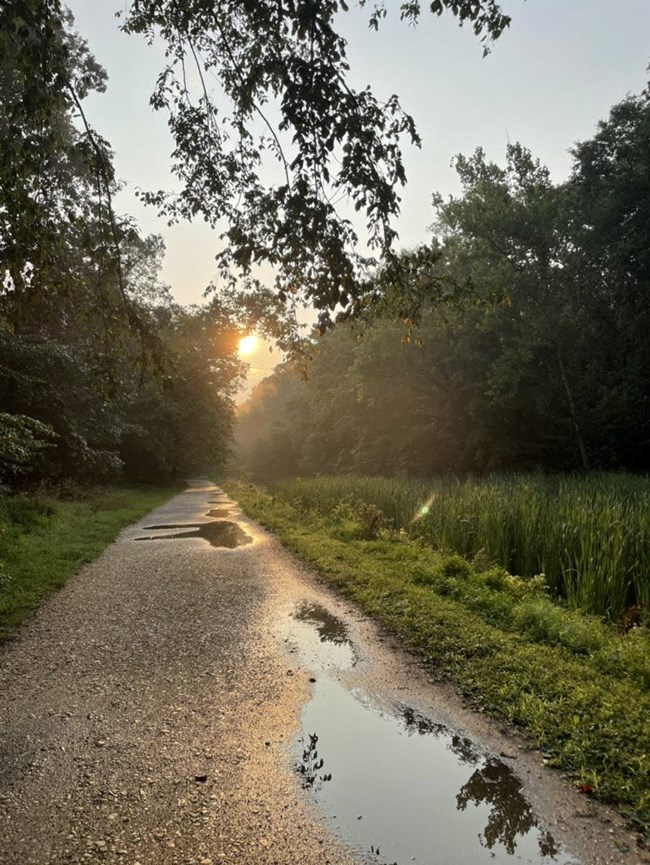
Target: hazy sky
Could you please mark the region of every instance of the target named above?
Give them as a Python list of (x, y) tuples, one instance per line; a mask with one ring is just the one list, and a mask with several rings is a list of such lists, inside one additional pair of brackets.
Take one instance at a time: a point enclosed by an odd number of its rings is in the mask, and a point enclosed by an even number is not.
[[(432, 222), (431, 193), (458, 191), (450, 161), (457, 152), (469, 153), (481, 144), (491, 159), (502, 160), (507, 141), (520, 141), (549, 166), (556, 181), (567, 177), (570, 165), (569, 146), (592, 135), (597, 121), (606, 117), (611, 106), (627, 94), (640, 92), (647, 83), (650, 57), (650, 0), (504, 0), (502, 6), (512, 15), (512, 24), (486, 59), (470, 28), (458, 28), (451, 16), (434, 17), (425, 11), (416, 29), (400, 22), (396, 13), (389, 16), (378, 33), (367, 30), (368, 11), (355, 9), (341, 16), (341, 28), (347, 38), (354, 86), (372, 85), (380, 97), (398, 93), (405, 108), (414, 116), (424, 143), (421, 150), (407, 149), (406, 161), (409, 183), (403, 195), (402, 215), (398, 224), (401, 245), (410, 246), (427, 238), (427, 226)], [(117, 173), (128, 184), (117, 200), (117, 209), (136, 215), (144, 231), (162, 233), (168, 246), (163, 276), (180, 302), (197, 302), (215, 272), (216, 235), (200, 222), (168, 228), (151, 209), (142, 207), (134, 197), (135, 188), (173, 188), (168, 169), (171, 142), (163, 114), (153, 112), (147, 103), (163, 61), (162, 45), (147, 46), (142, 37), (122, 35), (114, 13), (127, 6), (126, 0), (68, 0), (79, 30), (109, 74), (108, 92), (88, 99), (88, 113), (96, 127), (113, 144)], [(398, 8), (397, 0), (388, 1), (387, 8)]]

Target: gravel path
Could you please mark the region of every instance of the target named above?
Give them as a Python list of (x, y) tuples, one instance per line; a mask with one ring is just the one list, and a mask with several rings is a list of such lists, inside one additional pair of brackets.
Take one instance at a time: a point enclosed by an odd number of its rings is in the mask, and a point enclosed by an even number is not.
[[(351, 855), (328, 832), (315, 806), (304, 794), (293, 772), (288, 748), (298, 733), (300, 712), (311, 691), (311, 672), (289, 654), (277, 622), (301, 599), (323, 602), (344, 619), (368, 658), (359, 668), (368, 690), (404, 693), (408, 681), (410, 704), (446, 713), (451, 724), (494, 750), (512, 752), (518, 745), (463, 708), (449, 689), (431, 687), (415, 661), (399, 654), (368, 621), (334, 598), (270, 536), (248, 520), (214, 488), (199, 483), (124, 532), (95, 563), (85, 569), (39, 611), (14, 642), (0, 649), (0, 864), (39, 865), (46, 863), (117, 863), (128, 865), (215, 865), (220, 862), (289, 865), (353, 865)], [(560, 838), (587, 863), (637, 863), (636, 854), (619, 854), (611, 842), (630, 843), (618, 819), (601, 808), (579, 815), (585, 804), (561, 780), (542, 769), (538, 756), (519, 751), (519, 767), (531, 799)], [(145, 526), (203, 523), (209, 517), (234, 519), (255, 542), (235, 549), (215, 548), (201, 538), (136, 541), (179, 530), (147, 530)]]
[(121, 534), (120, 538), (41, 609), (16, 642), (2, 650), (0, 661), (0, 862), (15, 865), (88, 862), (201, 865), (222, 862), (347, 862), (330, 841), (324, 855), (324, 829), (313, 823), (291, 774), (276, 771), (286, 761), (285, 744), (296, 729), (297, 711), (308, 690), (307, 677), (288, 677), (286, 657), (264, 634), (264, 613), (269, 581), (281, 563), (266, 557), (264, 541), (234, 550), (213, 548), (200, 539), (135, 543), (146, 525), (199, 522), (210, 507), (211, 489), (200, 487), (179, 496)]

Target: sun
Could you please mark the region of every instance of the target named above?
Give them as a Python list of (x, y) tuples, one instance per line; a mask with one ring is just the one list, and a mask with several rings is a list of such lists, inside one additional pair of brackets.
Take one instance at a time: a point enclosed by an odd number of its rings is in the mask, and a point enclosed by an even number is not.
[(238, 354), (242, 357), (248, 356), (254, 353), (258, 346), (258, 340), (256, 336), (252, 334), (241, 337), (238, 343)]

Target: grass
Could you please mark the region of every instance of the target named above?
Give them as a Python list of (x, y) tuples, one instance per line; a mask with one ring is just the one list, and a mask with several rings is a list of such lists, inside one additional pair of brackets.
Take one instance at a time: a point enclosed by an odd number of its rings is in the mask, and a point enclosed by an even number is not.
[(551, 592), (574, 608), (616, 620), (631, 606), (639, 606), (644, 617), (650, 613), (650, 477), (596, 472), (587, 476), (501, 475), (475, 480), (439, 479), (429, 482), (415, 480), (351, 477), (296, 480), (274, 484), (272, 492), (301, 508), (327, 517), (344, 501), (378, 507), (396, 528), (425, 539), (435, 549), (459, 553), (467, 557), (483, 554), (513, 574), (530, 577), (543, 573)]
[(11, 638), (25, 618), (85, 564), (95, 559), (116, 536), (123, 527), (135, 521), (179, 490), (178, 486), (103, 488), (79, 492), (67, 500), (54, 496), (0, 495), (0, 641)]
[[(438, 677), (452, 679), (477, 708), (516, 724), (531, 743), (543, 750), (550, 760), (601, 800), (616, 804), (634, 825), (646, 834), (650, 820), (650, 639), (646, 627), (635, 628), (626, 634), (595, 616), (589, 616), (552, 599), (544, 578), (515, 577), (481, 553), (473, 559), (432, 549), (425, 539), (378, 525), (376, 506), (353, 504), (349, 497), (326, 503), (323, 494), (317, 509), (306, 507), (304, 499), (294, 495), (295, 485), (286, 485), (272, 495), (249, 484), (227, 483), (226, 487), (248, 513), (276, 532), (300, 557), (314, 565), (332, 585), (392, 630), (406, 647), (419, 653)], [(398, 507), (409, 507), (395, 495), (392, 502)], [(318, 489), (331, 491), (327, 483)]]

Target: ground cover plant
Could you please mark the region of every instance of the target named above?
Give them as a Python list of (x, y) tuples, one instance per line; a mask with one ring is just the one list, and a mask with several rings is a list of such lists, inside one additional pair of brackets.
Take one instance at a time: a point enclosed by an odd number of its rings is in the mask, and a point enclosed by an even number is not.
[[(253, 517), (275, 531), (290, 548), (313, 565), (338, 589), (387, 626), (411, 649), (419, 652), (437, 676), (451, 678), (478, 708), (515, 723), (532, 743), (542, 749), (552, 764), (567, 770), (584, 793), (617, 804), (633, 824), (646, 833), (650, 820), (650, 639), (646, 627), (623, 628), (554, 600), (543, 576), (518, 577), (491, 561), (484, 549), (473, 556), (433, 549), (425, 533), (410, 533), (389, 523), (409, 513), (408, 489), (424, 491), (424, 485), (372, 480), (349, 481), (345, 495), (343, 479), (319, 479), (279, 484), (272, 493), (247, 483), (228, 483), (227, 489)], [(350, 494), (351, 485), (357, 494), (365, 483), (366, 495), (374, 488), (377, 494), (364, 502)], [(420, 509), (429, 498), (419, 497)]]
[(177, 490), (176, 486), (161, 487), (110, 487), (88, 490), (76, 490), (63, 498), (60, 493), (35, 496), (0, 494), (0, 640), (11, 638), (22, 621), (46, 598), (63, 585), (82, 565), (95, 559), (123, 527), (130, 524), (167, 499)]

